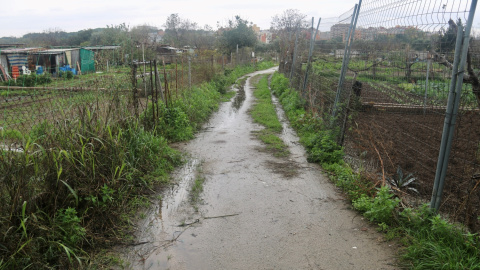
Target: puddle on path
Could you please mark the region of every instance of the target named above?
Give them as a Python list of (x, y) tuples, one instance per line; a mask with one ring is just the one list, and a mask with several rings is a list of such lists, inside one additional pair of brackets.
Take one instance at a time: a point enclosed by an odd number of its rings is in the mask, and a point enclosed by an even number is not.
[[(187, 234), (187, 230), (193, 226), (199, 225), (200, 218), (203, 219), (201, 213), (195, 212), (194, 207), (191, 205), (189, 195), (192, 184), (198, 174), (200, 163), (199, 159), (191, 159), (185, 164), (173, 173), (172, 178), (175, 184), (163, 191), (161, 195), (162, 199), (157, 201), (146, 214), (147, 218), (139, 222), (136, 235), (136, 241), (137, 245), (123, 250), (123, 258), (129, 265), (128, 267), (132, 269), (167, 269), (170, 258), (167, 250), (173, 243), (176, 247), (175, 252), (177, 256), (185, 251), (184, 239), (187, 235), (194, 238), (196, 237), (194, 233)], [(243, 105), (247, 97), (244, 86), (237, 88), (232, 85), (232, 90), (237, 92), (231, 101), (223, 103), (220, 107), (214, 118), (207, 123), (197, 137), (203, 137), (213, 131), (221, 136), (227, 136), (227, 139), (219, 138), (208, 142), (214, 145), (223, 145), (232, 139), (228, 131), (230, 126), (240, 114), (246, 110)], [(181, 226), (181, 225), (193, 223), (189, 226)], [(195, 256), (189, 253), (189, 257)], [(190, 145), (195, 144), (190, 141)], [(226, 131), (217, 131), (221, 129)]]
[[(165, 192), (163, 202), (157, 205), (147, 214), (147, 218), (140, 224), (136, 242), (140, 244), (128, 250), (126, 261), (131, 262), (130, 269), (391, 269), (393, 252), (386, 243), (376, 241), (379, 236), (373, 228), (365, 231), (359, 229), (369, 227), (355, 212), (351, 211), (335, 188), (314, 164), (307, 164), (304, 152), (281, 110), (276, 110), (285, 128), (282, 137), (290, 148), (291, 155), (287, 161), (255, 150), (263, 144), (251, 136), (251, 132), (263, 128), (253, 122), (247, 111), (253, 102), (250, 78), (246, 81), (244, 102), (236, 110), (233, 105), (234, 100), (223, 104), (195, 139), (181, 147), (196, 158), (177, 171), (178, 184)], [(199, 164), (201, 159), (202, 176), (206, 178), (202, 195), (203, 202), (198, 205), (199, 212), (195, 212), (189, 201), (190, 184), (195, 179)], [(272, 171), (272, 167), (284, 170), (285, 174)], [(271, 69), (262, 73), (274, 73)], [(260, 72), (249, 75), (254, 76)]]
[(245, 86), (243, 85), (239, 85), (237, 91), (237, 93), (233, 99), (232, 106), (232, 108), (236, 111), (238, 111), (240, 109), (244, 102), (246, 98), (245, 90)]
[(178, 238), (184, 230), (181, 226), (183, 222), (188, 223), (188, 219), (195, 215), (194, 210), (190, 205), (189, 196), (191, 186), (198, 174), (198, 168), (200, 165), (200, 161), (196, 159), (191, 159), (185, 164), (176, 170), (172, 176), (175, 182), (172, 186), (162, 192), (162, 198), (157, 201), (146, 214), (147, 218), (141, 221), (138, 225), (136, 237), (136, 244), (133, 249), (126, 250), (124, 258), (130, 265), (131, 269), (166, 269), (166, 265), (161, 265), (161, 260), (150, 260), (150, 257), (156, 257), (172, 244), (175, 242), (171, 240)]

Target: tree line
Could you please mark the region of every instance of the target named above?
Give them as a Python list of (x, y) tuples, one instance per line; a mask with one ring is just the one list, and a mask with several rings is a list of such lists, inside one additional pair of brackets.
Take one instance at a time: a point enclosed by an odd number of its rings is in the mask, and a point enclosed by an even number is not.
[(156, 44), (164, 44), (179, 48), (186, 46), (202, 50), (208, 50), (219, 49), (225, 53), (233, 52), (237, 47), (255, 47), (257, 44), (257, 38), (256, 34), (252, 28), (252, 22), (245, 20), (238, 16), (228, 21), (227, 26), (218, 26), (218, 30), (214, 30), (210, 25), (201, 26), (194, 22), (188, 19), (182, 18), (177, 13), (169, 15), (162, 28), (155, 27), (147, 24), (131, 26), (124, 23), (116, 25), (108, 25), (102, 28), (86, 29), (75, 32), (67, 32), (59, 28), (52, 28), (39, 32), (26, 34), (21, 37), (4, 37), (0, 38), (0, 43), (6, 44), (13, 43), (22, 43), (30, 47), (86, 46), (109, 45), (119, 45), (124, 47), (137, 46), (141, 44), (147, 45)]

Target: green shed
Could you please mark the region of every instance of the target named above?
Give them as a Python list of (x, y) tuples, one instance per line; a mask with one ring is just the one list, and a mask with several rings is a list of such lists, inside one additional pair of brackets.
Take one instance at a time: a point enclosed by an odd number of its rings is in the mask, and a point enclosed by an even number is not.
[(95, 72), (95, 66), (94, 53), (93, 51), (81, 48), (80, 51), (80, 56), (81, 62), (80, 60), (81, 70), (82, 74), (91, 73), (91, 72)]

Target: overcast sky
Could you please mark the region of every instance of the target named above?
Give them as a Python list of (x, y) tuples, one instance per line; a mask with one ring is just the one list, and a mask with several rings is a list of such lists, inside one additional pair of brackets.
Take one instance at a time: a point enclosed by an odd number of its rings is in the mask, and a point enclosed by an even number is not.
[[(313, 15), (316, 23), (319, 17), (325, 18), (336, 17), (354, 7), (358, 0), (277, 0), (273, 1), (245, 0), (230, 1), (226, 0), (159, 0), (155, 1), (143, 0), (82, 0), (78, 1), (38, 0), (4, 0), (1, 7), (0, 24), (0, 37), (9, 36), (20, 37), (25, 34), (33, 32), (42, 32), (49, 29), (59, 29), (69, 32), (85, 29), (103, 27), (125, 23), (130, 26), (145, 24), (162, 28), (168, 16), (173, 13), (178, 13), (180, 17), (197, 23), (201, 26), (207, 24), (216, 29), (218, 21), (221, 25), (226, 25), (227, 21), (237, 15), (258, 25), (263, 29), (268, 29), (273, 16), (280, 14), (287, 9), (297, 9), (308, 17), (309, 21)], [(479, 19), (475, 19), (474, 27), (480, 28)]]
[(162, 28), (168, 16), (173, 13), (178, 13), (180, 17), (197, 23), (201, 26), (207, 24), (215, 29), (218, 21), (222, 26), (230, 19), (237, 15), (252, 22), (264, 29), (270, 28), (271, 18), (287, 9), (297, 9), (302, 13), (308, 15), (309, 20), (313, 15), (317, 21), (318, 17), (333, 17), (337, 16), (353, 7), (359, 0), (321, 0), (317, 1), (305, 0), (277, 0), (273, 1), (245, 0), (230, 1), (226, 0), (159, 0), (155, 1), (143, 0), (82, 0), (78, 1), (38, 0), (6, 0), (2, 2), (0, 21), (0, 37), (7, 36), (14, 36), (19, 37), (30, 32), (41, 32), (45, 30), (56, 28), (69, 32), (92, 28), (106, 27), (106, 25), (116, 25), (124, 23), (131, 26), (146, 24)]

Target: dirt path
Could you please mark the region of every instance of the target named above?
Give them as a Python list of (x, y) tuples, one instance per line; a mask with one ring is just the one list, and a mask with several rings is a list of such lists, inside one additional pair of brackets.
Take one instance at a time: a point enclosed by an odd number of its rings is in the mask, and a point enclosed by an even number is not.
[[(307, 163), (305, 153), (293, 131), (285, 123), (282, 137), (289, 146), (291, 154), (289, 158), (279, 159), (262, 150), (263, 146), (251, 133), (262, 128), (253, 122), (247, 112), (253, 103), (251, 79), (247, 79), (244, 99), (225, 103), (196, 138), (181, 147), (195, 157), (177, 173), (178, 184), (164, 195), (163, 202), (149, 213), (140, 228), (139, 243), (127, 256), (133, 269), (393, 269), (395, 248), (382, 240), (382, 235), (366, 223), (360, 215), (354, 212), (338, 191), (316, 165)], [(190, 184), (199, 170), (205, 179), (202, 201), (197, 204), (198, 212), (190, 204), (188, 194)], [(254, 73), (272, 73), (273, 70)], [(279, 116), (283, 118), (283, 112), (279, 111)]]

